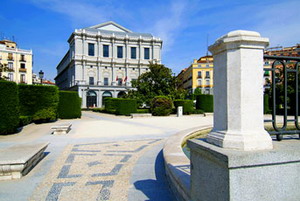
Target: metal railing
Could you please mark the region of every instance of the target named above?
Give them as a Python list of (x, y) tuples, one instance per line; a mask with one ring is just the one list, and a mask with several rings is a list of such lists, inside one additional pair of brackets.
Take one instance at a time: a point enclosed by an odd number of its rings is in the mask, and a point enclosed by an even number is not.
[[(267, 94), (271, 97), (271, 102), (272, 120), (265, 120), (265, 122), (272, 122), (273, 131), (267, 131), (272, 135), (276, 135), (276, 139), (280, 142), (283, 138), (283, 135), (288, 134), (299, 134), (300, 139), (300, 127), (298, 123), (299, 109), (299, 73), (300, 57), (274, 56), (264, 55), (264, 60), (270, 60), (270, 68), (264, 68), (264, 72), (271, 72), (270, 76), (271, 80), (266, 85), (265, 89), (269, 87)], [(282, 116), (283, 120), (282, 123), (282, 127), (279, 123), (277, 119), (278, 115)], [(293, 122), (293, 128), (288, 127), (288, 122)]]

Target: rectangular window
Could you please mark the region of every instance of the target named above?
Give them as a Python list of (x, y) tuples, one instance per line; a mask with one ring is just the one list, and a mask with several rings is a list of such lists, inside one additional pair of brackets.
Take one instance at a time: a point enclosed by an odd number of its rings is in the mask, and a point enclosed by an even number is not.
[(108, 78), (104, 78), (104, 85), (107, 86), (108, 86)]
[(88, 43), (88, 55), (91, 56), (95, 56), (95, 47), (93, 46), (96, 46), (92, 43)]
[(136, 47), (131, 47), (131, 59), (136, 59)]
[(21, 74), (20, 77), (20, 81), (21, 83), (25, 83), (25, 74)]
[(8, 68), (12, 70), (13, 68), (13, 63), (12, 62), (8, 62)]
[(20, 68), (25, 69), (25, 63), (21, 63), (20, 66)]
[(20, 61), (25, 61), (25, 55), (21, 55)]
[(123, 47), (121, 46), (117, 46), (117, 58), (123, 58)]
[(210, 80), (206, 80), (206, 85), (210, 85)]
[(13, 60), (13, 54), (12, 53), (8, 53), (8, 60)]
[(122, 84), (122, 78), (118, 78), (118, 85), (121, 86)]
[(150, 59), (150, 49), (148, 48), (144, 48), (144, 59)]
[(198, 71), (198, 78), (201, 78), (202, 76), (201, 71)]
[(103, 45), (103, 57), (109, 57), (109, 45)]
[(210, 78), (210, 72), (208, 71), (206, 71), (206, 78)]
[(202, 80), (200, 78), (198, 81), (198, 85), (201, 86), (202, 84)]
[(11, 73), (8, 74), (9, 80), (9, 81), (13, 81), (13, 74)]
[(94, 85), (94, 77), (89, 77), (89, 85)]

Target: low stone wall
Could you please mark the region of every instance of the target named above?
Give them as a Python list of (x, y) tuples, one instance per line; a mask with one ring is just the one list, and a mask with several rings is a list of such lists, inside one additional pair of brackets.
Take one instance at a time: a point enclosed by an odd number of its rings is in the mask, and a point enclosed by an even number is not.
[(167, 178), (170, 186), (178, 201), (186, 201), (191, 200), (190, 189), (190, 161), (183, 151), (181, 146), (184, 139), (196, 132), (201, 130), (205, 130), (211, 128), (211, 126), (203, 126), (189, 129), (180, 132), (174, 135), (167, 140), (163, 149), (163, 153), (165, 164), (165, 169)]
[(24, 144), (2, 149), (0, 151), (0, 180), (5, 180), (18, 179), (27, 174), (44, 156), (44, 152), (47, 147), (49, 143), (40, 143), (36, 144)]

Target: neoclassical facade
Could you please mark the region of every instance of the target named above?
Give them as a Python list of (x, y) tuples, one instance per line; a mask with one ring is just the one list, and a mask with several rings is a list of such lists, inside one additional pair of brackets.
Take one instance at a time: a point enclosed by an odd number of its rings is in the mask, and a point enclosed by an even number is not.
[(68, 40), (69, 46), (68, 51), (57, 67), (56, 85), (61, 89), (66, 90), (74, 90), (78, 91), (79, 95), (82, 99), (82, 107), (102, 107), (104, 97), (121, 97), (126, 93), (127, 89), (131, 89), (131, 81), (136, 79), (143, 73), (148, 71), (148, 66), (149, 62), (154, 62), (161, 63), (161, 56), (162, 40), (146, 33), (135, 33), (119, 25), (112, 21), (82, 29), (77, 29), (73, 32)]

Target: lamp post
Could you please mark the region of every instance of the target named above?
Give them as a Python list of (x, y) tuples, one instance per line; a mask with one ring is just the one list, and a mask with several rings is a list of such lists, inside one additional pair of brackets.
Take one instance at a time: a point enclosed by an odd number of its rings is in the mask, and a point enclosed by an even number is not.
[(41, 79), (41, 83), (42, 85), (42, 80), (44, 76), (44, 72), (41, 70), (40, 69), (39, 75), (40, 81)]

